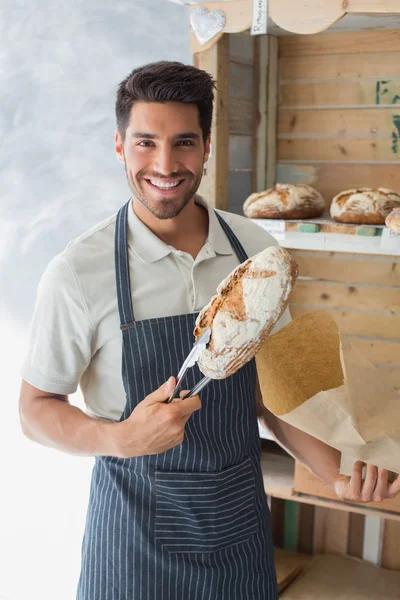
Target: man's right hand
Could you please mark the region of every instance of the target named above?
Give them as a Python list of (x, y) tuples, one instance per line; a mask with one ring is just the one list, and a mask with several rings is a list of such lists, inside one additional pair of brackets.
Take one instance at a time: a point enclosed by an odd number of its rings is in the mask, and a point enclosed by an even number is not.
[(201, 408), (201, 401), (199, 396), (188, 398), (179, 402), (165, 403), (175, 387), (175, 378), (171, 377), (168, 381), (138, 404), (126, 420), (112, 425), (112, 435), (113, 455), (119, 458), (130, 458), (139, 456), (159, 454), (165, 452), (182, 443), (186, 423), (193, 413)]

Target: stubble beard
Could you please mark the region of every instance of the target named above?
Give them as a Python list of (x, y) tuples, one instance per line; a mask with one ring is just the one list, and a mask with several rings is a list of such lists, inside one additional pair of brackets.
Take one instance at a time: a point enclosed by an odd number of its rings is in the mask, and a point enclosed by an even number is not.
[[(134, 181), (125, 164), (125, 169), (128, 185), (134, 198), (140, 202), (150, 213), (160, 220), (172, 219), (178, 216), (187, 205), (196, 193), (200, 185), (202, 177), (201, 175), (197, 176), (191, 173), (184, 176), (187, 181), (190, 175), (191, 181), (191, 185), (180, 199), (162, 198), (158, 200), (156, 206), (151, 199), (147, 198), (139, 183)], [(142, 174), (138, 173), (137, 177), (139, 182), (142, 178), (143, 185), (147, 185)]]

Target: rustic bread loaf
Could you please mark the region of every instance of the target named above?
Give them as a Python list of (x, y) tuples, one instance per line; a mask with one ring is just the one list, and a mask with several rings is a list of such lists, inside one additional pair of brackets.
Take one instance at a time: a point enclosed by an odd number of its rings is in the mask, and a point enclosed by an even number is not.
[(279, 219), (298, 219), (313, 218), (321, 216), (324, 212), (325, 208), (325, 203), (323, 197), (315, 189), (308, 185), (276, 184), (274, 187), (262, 192), (253, 194), (248, 197), (243, 206), (244, 214), (250, 218)]
[(397, 233), (400, 233), (400, 207), (393, 209), (391, 213), (387, 216), (385, 222), (388, 228)]
[(385, 225), (385, 219), (393, 209), (400, 206), (400, 194), (389, 189), (383, 188), (358, 188), (344, 191), (333, 198), (330, 211), (333, 219), (338, 222), (358, 224)]
[(199, 358), (198, 365), (203, 374), (214, 379), (223, 379), (233, 374), (254, 356), (286, 308), (291, 293), (294, 288), (298, 273), (297, 265), (287, 250), (274, 246), (266, 249), (238, 266), (217, 288), (217, 293), (200, 313), (197, 319), (194, 333), (196, 340), (207, 327), (211, 328), (210, 342)]

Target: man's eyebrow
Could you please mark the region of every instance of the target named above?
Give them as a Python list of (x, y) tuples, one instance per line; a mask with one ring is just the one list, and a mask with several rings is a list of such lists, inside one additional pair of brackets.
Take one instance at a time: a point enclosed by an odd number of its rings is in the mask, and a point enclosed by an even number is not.
[(154, 134), (146, 132), (139, 132), (141, 131), (132, 133), (132, 137), (135, 138), (158, 139), (160, 137), (155, 134)]
[(194, 132), (186, 132), (184, 133), (175, 135), (174, 138), (179, 140), (186, 139), (194, 139), (198, 140), (200, 138), (199, 134), (198, 134)]
[[(200, 137), (198, 133), (192, 132), (185, 132), (183, 133), (177, 134), (172, 138), (177, 140), (188, 139), (198, 140)], [(141, 132), (140, 131), (132, 133), (132, 137), (138, 139), (159, 139), (158, 135), (147, 132)]]

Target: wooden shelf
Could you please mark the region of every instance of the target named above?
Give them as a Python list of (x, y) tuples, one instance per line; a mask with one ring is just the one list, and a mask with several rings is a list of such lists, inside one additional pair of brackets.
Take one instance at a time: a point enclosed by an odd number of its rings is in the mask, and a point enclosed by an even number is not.
[(261, 463), (264, 481), (264, 488), (267, 495), (276, 498), (293, 501), (306, 504), (350, 512), (370, 516), (375, 516), (393, 520), (400, 521), (400, 514), (393, 512), (350, 503), (339, 500), (328, 500), (318, 497), (298, 493), (294, 491), (294, 460), (290, 456), (272, 452), (263, 451)]

